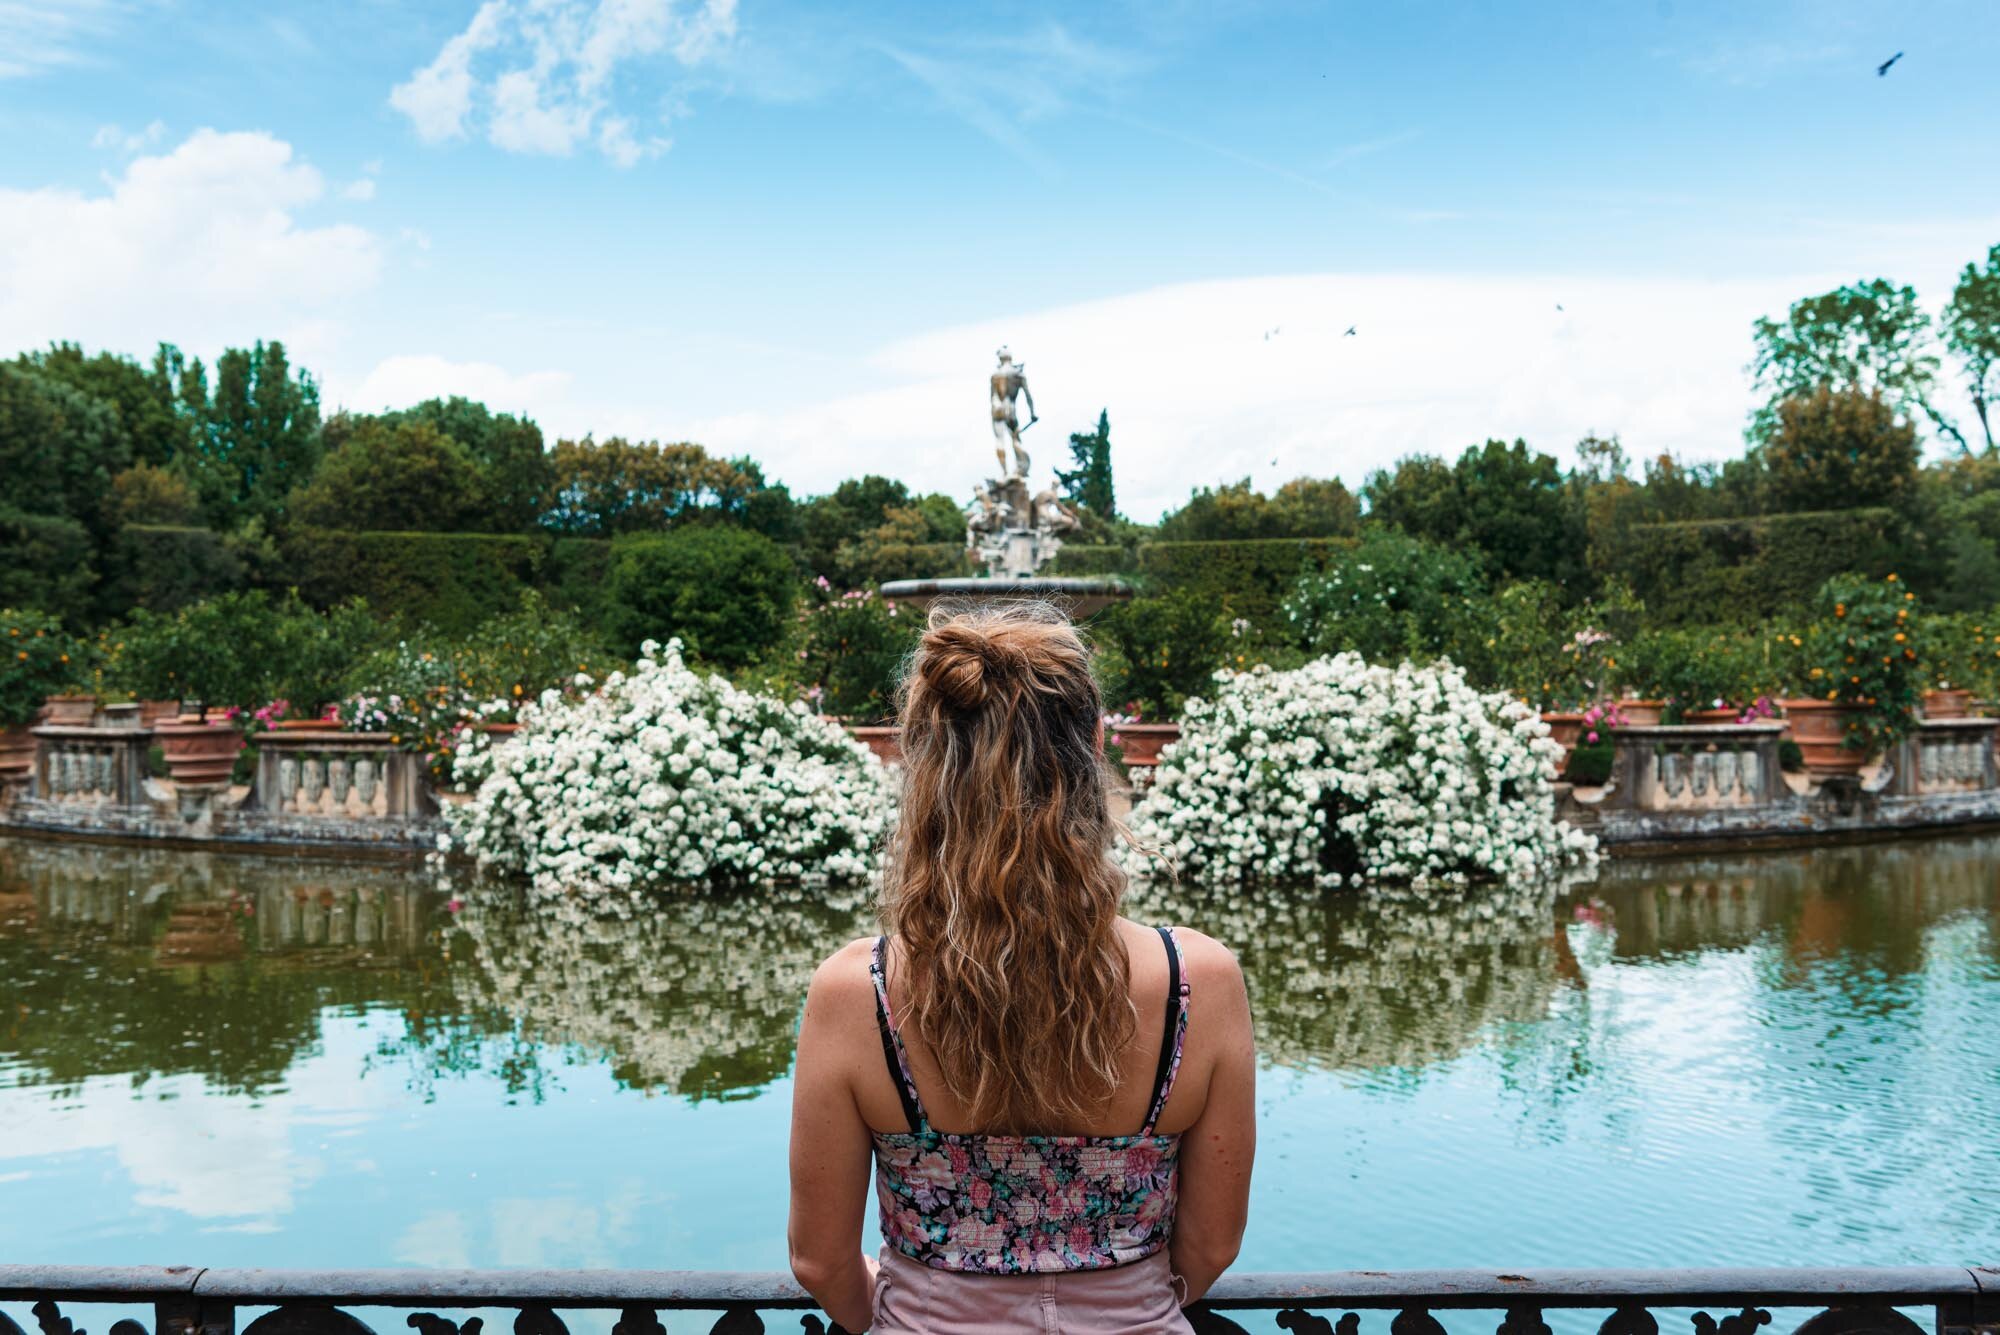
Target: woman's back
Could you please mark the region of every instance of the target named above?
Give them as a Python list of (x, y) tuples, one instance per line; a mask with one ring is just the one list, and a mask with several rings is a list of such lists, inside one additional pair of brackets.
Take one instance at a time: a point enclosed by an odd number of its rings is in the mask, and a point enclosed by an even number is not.
[[(1050, 1329), (1058, 1305), (1078, 1330), (1119, 1313), (1121, 1330), (1185, 1329), (1177, 1303), (1199, 1295), (1234, 1256), (1243, 1226), (1254, 1137), (1254, 1053), (1243, 979), (1229, 951), (1195, 932), (1134, 924), (1117, 913), (1125, 879), (1108, 857), (1114, 834), (1102, 761), (1101, 706), (1082, 644), (1066, 623), (1012, 611), (934, 620), (910, 669), (903, 709), (903, 800), (883, 897), (884, 934), (845, 947), (815, 974), (801, 1025), (793, 1100), (793, 1271), (843, 1326), (868, 1315), (888, 1329)], [(855, 1259), (871, 1156), (884, 1246), (880, 1268)]]

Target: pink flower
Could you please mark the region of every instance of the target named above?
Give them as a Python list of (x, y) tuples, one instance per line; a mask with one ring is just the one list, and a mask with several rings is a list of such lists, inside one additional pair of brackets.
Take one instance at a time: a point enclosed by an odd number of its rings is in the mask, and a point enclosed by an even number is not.
[(1599, 735), (1597, 731), (1593, 730), (1587, 733), (1586, 739), (1589, 743), (1596, 744), (1599, 740)]
[(455, 897), (448, 901), (446, 907), (448, 911), (454, 914), (458, 913), (463, 907), (463, 903), (461, 899)]

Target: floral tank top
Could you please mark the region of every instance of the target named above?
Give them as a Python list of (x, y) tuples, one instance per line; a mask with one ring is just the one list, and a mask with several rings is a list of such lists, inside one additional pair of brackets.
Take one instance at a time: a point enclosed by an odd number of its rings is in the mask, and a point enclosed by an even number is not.
[(1154, 1133), (1180, 1067), (1188, 1020), (1190, 991), (1173, 931), (1159, 927), (1169, 966), (1166, 1020), (1154, 1088), (1144, 1124), (1136, 1134), (1111, 1137), (959, 1134), (936, 1131), (928, 1123), (888, 999), (883, 962), (886, 937), (876, 940), (871, 966), (885, 1057), (911, 1130), (873, 1135), (881, 1234), (897, 1252), (938, 1270), (993, 1274), (1080, 1271), (1120, 1266), (1152, 1256), (1170, 1240), (1177, 1202), (1180, 1135)]

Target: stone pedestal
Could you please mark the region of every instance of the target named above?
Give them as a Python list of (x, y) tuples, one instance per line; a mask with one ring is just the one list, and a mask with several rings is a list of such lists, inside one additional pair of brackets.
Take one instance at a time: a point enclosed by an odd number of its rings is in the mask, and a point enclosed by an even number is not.
[(2000, 719), (1957, 717), (1922, 719), (1892, 750), (1890, 759), (1893, 770), (1886, 791), (1896, 796), (1923, 796), (1979, 792), (2000, 786), (2000, 770), (1996, 769), (1995, 729), (2000, 729)]

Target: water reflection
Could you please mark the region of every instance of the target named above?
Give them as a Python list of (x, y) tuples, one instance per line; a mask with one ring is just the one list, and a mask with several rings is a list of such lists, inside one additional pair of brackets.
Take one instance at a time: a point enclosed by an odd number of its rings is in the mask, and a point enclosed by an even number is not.
[[(795, 889), (677, 899), (622, 913), (580, 901), (535, 905), (492, 885), (439, 886), (414, 869), (0, 840), (0, 1170), (17, 1223), (0, 1222), (0, 1255), (95, 1262), (160, 1260), (154, 1239), (188, 1218), (235, 1230), (201, 1253), (213, 1264), (531, 1263), (780, 1266), (786, 1091), (797, 1010), (813, 965), (843, 941), (872, 930), (868, 903)], [(1245, 964), (1265, 1060), (1283, 1072), (1259, 1097), (1268, 1146), (1245, 1263), (1257, 1268), (1488, 1263), (1496, 1258), (1492, 1218), (1510, 1220), (1502, 1258), (1512, 1265), (1967, 1260), (2000, 1247), (2000, 1222), (1967, 1184), (2000, 1177), (2000, 838), (1610, 864), (1576, 883), (1428, 897), (1162, 888), (1134, 895), (1133, 917), (1187, 923), (1232, 944)], [(607, 1223), (584, 1253), (518, 1239), (602, 1208)], [(34, 1224), (82, 1200), (90, 1219), (51, 1244)]]
[(1244, 968), (1255, 1016), (1260, 1053), (1279, 1066), (1345, 1069), (1422, 1066), (1460, 1053), (1491, 1025), (1542, 1016), (1556, 988), (1581, 981), (1566, 939), (1554, 926), (1556, 891), (1544, 886), (1427, 897), (1406, 891), (1319, 894), (1267, 890), (1147, 889), (1130, 907), (1146, 921), (1185, 922), (1233, 946)]
[(788, 1071), (799, 1008), (814, 967), (836, 946), (872, 930), (873, 910), (860, 895), (827, 902), (826, 892), (779, 887), (753, 893), (673, 899), (630, 913), (581, 901), (539, 902), (497, 886), (472, 895), (451, 930), (455, 986), (469, 1007), (503, 1012), (523, 1037), (538, 1043), (568, 1045), (605, 1057), (623, 1085), (697, 1097), (724, 1097), (756, 1090)]

